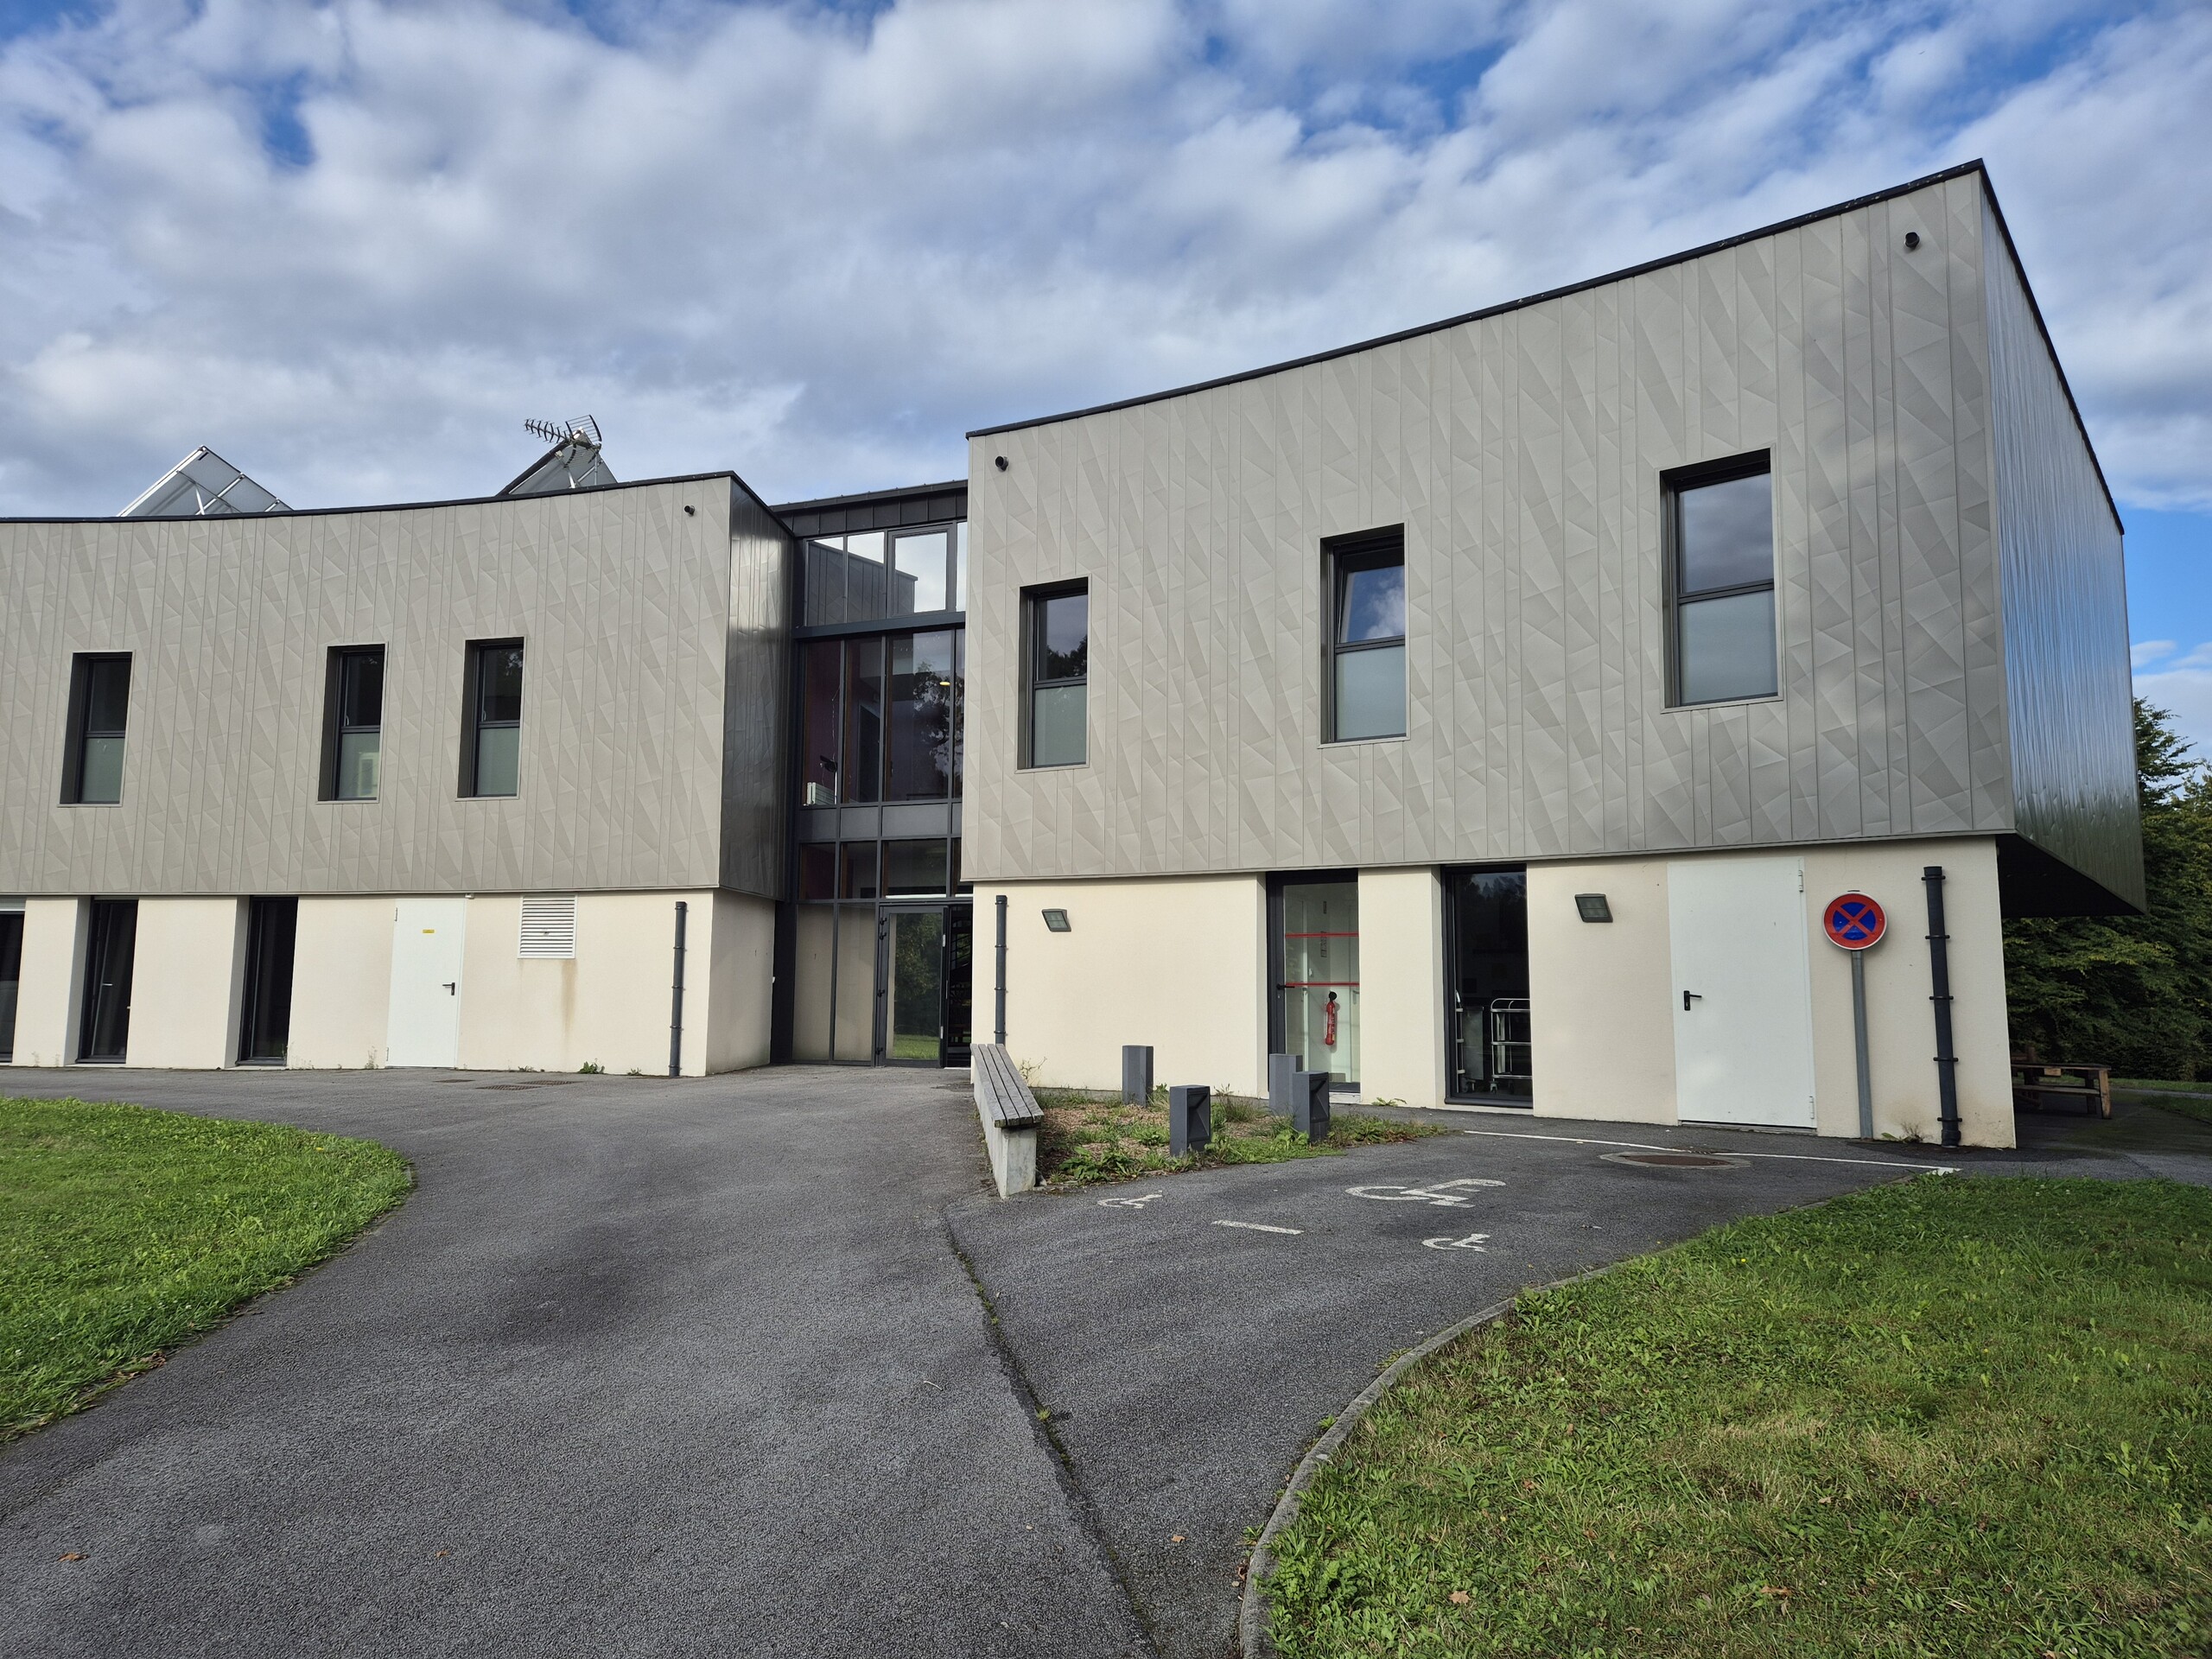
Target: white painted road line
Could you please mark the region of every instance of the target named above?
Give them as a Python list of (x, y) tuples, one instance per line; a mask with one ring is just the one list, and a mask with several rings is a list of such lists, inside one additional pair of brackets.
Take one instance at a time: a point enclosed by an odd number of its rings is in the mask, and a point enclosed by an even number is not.
[[(1946, 1174), (1958, 1173), (1958, 1166), (1913, 1163), (1897, 1160), (1855, 1159), (1821, 1155), (1741, 1151), (1732, 1148), (1727, 1155), (1798, 1161), (1809, 1161), (1914, 1170)], [(1647, 1151), (1681, 1152), (1688, 1148), (1673, 1145), (1627, 1142), (1599, 1139), (1519, 1132), (1463, 1129), (1458, 1133), (1496, 1138), (1526, 1139), (1578, 1145), (1593, 1145)]]
[(1301, 1236), (1303, 1230), (1260, 1224), (1224, 1219), (1217, 1219), (1213, 1222), (1214, 1225), (1283, 1235)]

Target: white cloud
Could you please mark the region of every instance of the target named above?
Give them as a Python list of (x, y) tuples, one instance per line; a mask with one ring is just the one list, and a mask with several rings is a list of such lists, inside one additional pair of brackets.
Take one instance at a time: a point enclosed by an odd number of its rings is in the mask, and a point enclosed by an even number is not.
[[(529, 457), (522, 416), (596, 413), (623, 476), (734, 465), (772, 496), (868, 487), (957, 474), (964, 427), (1141, 391), (1345, 342), (1662, 254), (1985, 153), (2114, 483), (2142, 502), (2212, 505), (2212, 228), (2195, 208), (2212, 112), (2212, 12), (2177, 3), (2113, 16), (2094, 0), (1829, 0), (1786, 10), (1757, 0), (1642, 1), (1345, 0), (906, 0), (880, 11), (684, 0), (621, 10), (613, 40), (547, 8), (366, 0), (127, 0), (95, 24), (63, 23), (0, 48), (0, 511), (112, 511), (194, 443), (209, 442), (296, 505), (470, 493), (496, 486)], [(295, 120), (310, 151), (303, 164), (269, 142)]]

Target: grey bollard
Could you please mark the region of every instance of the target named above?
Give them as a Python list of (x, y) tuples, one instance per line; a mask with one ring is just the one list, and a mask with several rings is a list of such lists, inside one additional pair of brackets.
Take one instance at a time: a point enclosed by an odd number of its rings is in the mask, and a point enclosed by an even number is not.
[(1148, 1103), (1153, 1087), (1154, 1068), (1154, 1048), (1147, 1046), (1124, 1046), (1122, 1049), (1122, 1103), (1141, 1105)]
[(1172, 1086), (1168, 1090), (1169, 1149), (1171, 1157), (1180, 1158), (1209, 1143), (1211, 1136), (1211, 1089), (1205, 1085)]
[(1293, 1127), (1314, 1144), (1326, 1139), (1330, 1132), (1331, 1115), (1330, 1074), (1325, 1071), (1300, 1071), (1294, 1073)]
[(1299, 1068), (1299, 1057), (1287, 1053), (1270, 1053), (1268, 1058), (1268, 1110), (1273, 1115), (1286, 1117), (1294, 1117), (1294, 1079)]

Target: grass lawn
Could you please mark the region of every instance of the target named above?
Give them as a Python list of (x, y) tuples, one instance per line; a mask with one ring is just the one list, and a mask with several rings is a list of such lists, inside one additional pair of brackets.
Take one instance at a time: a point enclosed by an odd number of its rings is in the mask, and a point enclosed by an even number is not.
[(215, 1120), (121, 1104), (0, 1098), (0, 1440), (80, 1407), (107, 1385), (157, 1363), (164, 1351), (213, 1326), (245, 1300), (275, 1287), (333, 1252), (409, 1191), (411, 1172), (398, 1155), (376, 1144), (265, 1124)]
[(1039, 1087), (1033, 1090), (1046, 1118), (1039, 1136), (1039, 1184), (1065, 1188), (1206, 1167), (1330, 1155), (1359, 1145), (1405, 1141), (1445, 1132), (1441, 1126), (1388, 1120), (1363, 1114), (1333, 1113), (1328, 1141), (1314, 1146), (1258, 1102), (1217, 1093), (1213, 1097), (1213, 1137), (1198, 1155), (1178, 1160), (1169, 1157), (1166, 1090), (1155, 1087), (1149, 1105), (1123, 1106), (1118, 1095)]
[(2204, 1655), (2212, 1641), (2212, 1192), (2164, 1183), (1924, 1178), (1796, 1213), (1736, 1224), (1582, 1284), (1523, 1298), (1512, 1320), (1473, 1334), (1414, 1370), (1352, 1433), (1282, 1537), (1271, 1586), (1276, 1640), (1288, 1659), (1325, 1656), (2017, 1656), (2021, 1659)]

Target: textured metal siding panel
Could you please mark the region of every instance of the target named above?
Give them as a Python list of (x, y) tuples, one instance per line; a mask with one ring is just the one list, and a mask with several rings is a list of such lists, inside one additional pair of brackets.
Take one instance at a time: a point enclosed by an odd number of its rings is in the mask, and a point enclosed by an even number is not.
[[(714, 886), (719, 865), (731, 547), (716, 482), (694, 480), (563, 495), (335, 514), (0, 525), (0, 563), (10, 599), (0, 619), (0, 890), (40, 893), (423, 893)], [(134, 654), (124, 802), (115, 809), (58, 806), (70, 654), (96, 649)], [(466, 641), (518, 636), (527, 640), (521, 793), (510, 800), (457, 800)], [(373, 803), (318, 802), (326, 653), (333, 645), (386, 646), (383, 796)]]
[[(1971, 341), (1982, 231), (1944, 183), (1541, 303), (1240, 382), (978, 439), (971, 458), (970, 869), (1006, 879), (1508, 859), (2010, 829), (2005, 695), (1994, 642), (1995, 549), (1988, 513), (1986, 373)], [(1658, 474), (1667, 467), (1763, 448), (1774, 452), (1783, 696), (1777, 702), (1690, 710), (1666, 708)], [(1403, 523), (1408, 552), (1409, 730), (1402, 742), (1322, 744), (1322, 540)], [(1016, 770), (1018, 589), (1077, 576), (1092, 583), (1090, 764), (1048, 772)]]
[[(791, 728), (789, 630), (793, 544), (780, 522), (743, 487), (732, 484), (729, 500), (727, 620), (720, 713), (721, 882), (725, 888), (775, 899), (783, 896), (785, 875), (785, 791), (788, 785), (787, 746)], [(702, 714), (717, 705), (702, 701)]]
[(2134, 778), (2130, 670), (2122, 537), (2001, 231), (1986, 201), (1979, 204), (1984, 228), (1997, 527), (2002, 571), (2002, 614), (2015, 827), (2023, 837), (2133, 905), (2144, 902), (2140, 833)]

